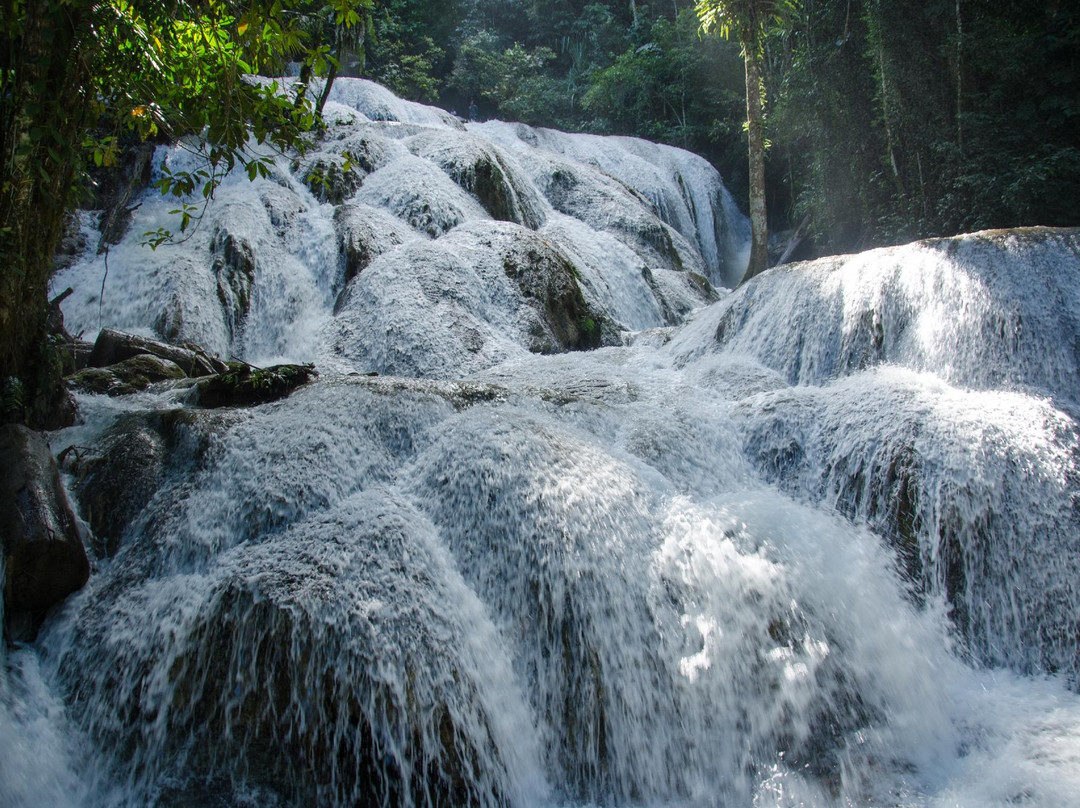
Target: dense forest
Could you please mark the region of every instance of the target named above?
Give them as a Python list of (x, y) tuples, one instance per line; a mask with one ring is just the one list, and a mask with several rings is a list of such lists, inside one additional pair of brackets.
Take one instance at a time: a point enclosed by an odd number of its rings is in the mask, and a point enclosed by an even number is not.
[[(837, 252), (992, 227), (1077, 224), (1080, 174), (1080, 10), (1062, 1), (1032, 4), (1015, 0), (936, 0), (915, 4), (862, 0), (803, 0), (782, 30), (774, 31), (765, 42), (769, 215), (773, 229), (790, 227), (808, 217), (818, 253)], [(390, 0), (378, 6), (362, 72), (408, 98), (441, 104), (462, 114), (474, 97), (482, 115), (571, 130), (634, 135), (683, 147), (709, 158), (739, 199), (747, 198), (743, 64), (737, 42), (701, 35), (694, 4), (688, 0), (665, 2), (554, 0)]]

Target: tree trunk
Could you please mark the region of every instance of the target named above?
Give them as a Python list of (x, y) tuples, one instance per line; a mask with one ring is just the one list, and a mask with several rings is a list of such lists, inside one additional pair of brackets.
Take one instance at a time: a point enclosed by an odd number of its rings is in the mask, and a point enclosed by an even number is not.
[(338, 67), (332, 64), (327, 74), (323, 89), (318, 98), (316, 108), (317, 113), (321, 115), (326, 102), (338, 73)]
[(4, 389), (4, 420), (25, 420), (34, 426), (56, 428), (57, 408), (66, 404), (59, 360), (48, 339), (47, 316), (48, 310), (47, 287), (72, 188), (81, 140), (78, 136), (87, 110), (83, 90), (86, 64), (77, 53), (83, 6), (39, 3), (27, 7), (21, 32), (11, 25), (0, 38), (0, 46), (17, 57), (8, 60), (11, 71), (7, 88), (11, 96), (2, 122), (5, 153), (0, 156), (0, 382)]
[(765, 155), (763, 129), (761, 65), (756, 42), (743, 42), (745, 65), (749, 168), (749, 209), (752, 233), (752, 240), (750, 257), (743, 283), (766, 269), (768, 264), (767, 245), (767, 229), (765, 187)]

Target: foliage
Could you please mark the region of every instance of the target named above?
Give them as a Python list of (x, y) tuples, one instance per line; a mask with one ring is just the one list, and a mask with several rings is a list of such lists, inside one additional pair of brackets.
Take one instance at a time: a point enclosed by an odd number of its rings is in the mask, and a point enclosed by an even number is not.
[(913, 10), (874, 0), (807, 2), (794, 35), (776, 48), (785, 52), (778, 65), (784, 79), (777, 98), (777, 129), (784, 133), (782, 148), (792, 170), (794, 208), (813, 215), (819, 243), (830, 252), (991, 227), (1077, 224), (1074, 200), (1080, 190), (1080, 164), (1077, 139), (1080, 89), (1080, 13), (1059, 3), (1037, 8), (1018, 2), (929, 2)]
[(695, 8), (702, 30), (708, 33), (716, 34), (725, 39), (733, 38), (739, 41), (744, 57), (757, 57), (762, 55), (765, 39), (772, 32), (784, 29), (794, 14), (797, 4), (792, 0), (696, 0)]
[(592, 117), (591, 126), (594, 130), (626, 133), (692, 148), (706, 143), (720, 150), (738, 137), (738, 129), (729, 125), (739, 117), (743, 101), (738, 89), (742, 82), (742, 68), (732, 49), (723, 47), (713, 39), (699, 40), (696, 36), (697, 21), (692, 11), (685, 10), (673, 21), (661, 17), (653, 23), (643, 44), (630, 46), (616, 57), (612, 65), (592, 73), (589, 87), (582, 100), (582, 106)]
[(698, 0), (695, 8), (703, 32), (714, 32), (726, 39), (733, 33), (737, 36), (745, 65), (745, 83), (747, 120), (749, 207), (751, 227), (751, 247), (748, 266), (743, 278), (745, 282), (768, 267), (768, 237), (766, 199), (764, 117), (766, 91), (762, 66), (765, 39), (775, 31), (780, 31), (796, 10), (796, 0)]
[(436, 102), (450, 66), (448, 54), (457, 19), (457, 1), (451, 0), (438, 4), (417, 0), (383, 0), (373, 18), (373, 31), (367, 52), (367, 70), (370, 77), (389, 88), (399, 96), (415, 101)]
[(528, 123), (548, 123), (565, 109), (565, 100), (561, 98), (563, 87), (544, 71), (546, 66), (555, 59), (555, 52), (544, 46), (528, 49), (517, 42), (504, 49), (494, 31), (482, 31), (472, 36), (462, 44), (449, 81), (450, 85), (458, 89), (471, 98), (478, 97), (487, 101), (512, 118)]
[[(104, 166), (114, 163), (125, 140), (178, 137), (206, 160), (202, 170), (163, 176), (159, 189), (178, 197), (182, 229), (199, 211), (186, 199), (194, 191), (209, 200), (223, 172), (240, 164), (252, 177), (268, 173), (267, 155), (260, 144), (279, 150), (302, 145), (304, 134), (317, 124), (318, 110), (303, 88), (288, 94), (276, 83), (252, 81), (246, 75), (296, 59), (310, 75), (325, 74), (329, 79), (339, 63), (336, 49), (369, 18), (374, 0), (305, 0), (286, 9), (278, 0), (56, 0), (12, 0), (3, 5), (0, 20), (0, 340), (0, 378), (19, 377), (30, 388), (28, 400), (46, 400), (32, 365), (45, 343), (46, 290), (54, 251), (82, 169), (89, 164)], [(310, 30), (313, 18), (338, 33), (333, 45), (315, 38)]]

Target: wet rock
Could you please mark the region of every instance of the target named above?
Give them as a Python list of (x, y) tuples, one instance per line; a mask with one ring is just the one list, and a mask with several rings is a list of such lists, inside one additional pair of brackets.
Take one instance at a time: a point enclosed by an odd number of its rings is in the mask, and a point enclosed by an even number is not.
[(409, 147), (414, 153), (439, 165), (455, 183), (475, 197), (493, 219), (514, 222), (536, 231), (544, 222), (543, 210), (539, 199), (522, 173), (508, 158), (490, 145), (472, 135), (441, 132), (424, 134), (413, 139)]
[(667, 325), (676, 325), (682, 323), (692, 310), (703, 305), (715, 302), (719, 297), (708, 279), (693, 271), (675, 271), (660, 269), (653, 271), (643, 267), (641, 276), (652, 292), (659, 306)]
[(319, 201), (338, 205), (353, 195), (361, 187), (364, 174), (354, 169), (354, 164), (347, 156), (317, 160), (308, 170), (304, 177), (304, 182)]
[(615, 338), (615, 329), (609, 318), (587, 303), (578, 282), (578, 273), (568, 258), (539, 237), (515, 239), (507, 244), (502, 253), (503, 267), (508, 277), (515, 280), (533, 315), (528, 332), (530, 350), (537, 353), (555, 353), (568, 350), (588, 350), (612, 343)]
[(107, 328), (102, 329), (96, 341), (89, 361), (90, 367), (101, 368), (106, 367), (142, 354), (148, 354), (171, 361), (181, 368), (186, 375), (194, 377), (210, 375), (227, 370), (226, 364), (208, 355), (200, 349), (189, 347), (177, 346), (143, 337), (129, 334)]
[(369, 176), (356, 196), (357, 201), (388, 210), (415, 230), (432, 238), (438, 238), (463, 223), (472, 220), (489, 218), (487, 213), (476, 200), (448, 178), (440, 169), (428, 161), (410, 155), (399, 159)]
[(86, 542), (96, 558), (114, 557), (123, 546), (129, 526), (139, 517), (173, 472), (180, 470), (185, 477), (202, 468), (211, 447), (224, 429), (236, 420), (234, 413), (180, 408), (174, 410), (133, 412), (121, 416), (105, 433), (92, 450), (71, 445), (58, 454), (61, 468), (73, 478), (72, 492), (78, 503), (81, 515), (92, 529)]
[(298, 215), (302, 214), (307, 210), (307, 206), (296, 193), (290, 189), (274, 184), (266, 184), (259, 190), (259, 198), (269, 220), (279, 237), (283, 237)]
[(230, 363), (228, 371), (201, 380), (196, 386), (197, 403), (205, 407), (224, 407), (247, 406), (273, 401), (287, 396), (295, 389), (317, 376), (314, 366), (310, 364), (300, 365), (286, 364), (263, 368), (256, 368), (239, 363)]
[(105, 439), (103, 453), (97, 457), (81, 460), (78, 470), (79, 477), (75, 490), (81, 512), (91, 527), (90, 547), (99, 558), (110, 557), (116, 554), (126, 527), (150, 499), (162, 482), (166, 455), (164, 417), (157, 413), (133, 415), (120, 420)]
[(541, 188), (554, 208), (560, 212), (583, 221), (598, 230), (611, 233), (637, 253), (649, 267), (708, 274), (708, 270), (701, 257), (687, 239), (655, 215), (650, 201), (633, 189), (611, 176), (568, 161), (553, 159), (546, 170), (537, 177)]
[(343, 275), (340, 281), (340, 288), (344, 288), (350, 280), (366, 268), (374, 258), (395, 248), (415, 236), (405, 224), (385, 211), (365, 205), (350, 205), (340, 207), (335, 211), (334, 222), (344, 263)]
[(69, 384), (75, 389), (90, 393), (107, 394), (113, 396), (125, 395), (145, 390), (154, 382), (187, 378), (187, 373), (173, 361), (149, 354), (140, 354), (105, 368), (87, 368), (69, 377)]
[(47, 443), (41, 435), (19, 425), (0, 426), (0, 543), (3, 553), (4, 578), (3, 589), (5, 632), (10, 640), (32, 641), (47, 611), (86, 583), (89, 575), (89, 562), (76, 526), (76, 520), (60, 481), (58, 469)]
[(217, 283), (217, 291), (226, 315), (226, 324), (231, 338), (235, 338), (247, 317), (250, 309), (252, 284), (255, 278), (255, 257), (253, 248), (248, 240), (236, 236), (220, 228), (212, 239), (211, 250), (213, 257), (212, 267)]

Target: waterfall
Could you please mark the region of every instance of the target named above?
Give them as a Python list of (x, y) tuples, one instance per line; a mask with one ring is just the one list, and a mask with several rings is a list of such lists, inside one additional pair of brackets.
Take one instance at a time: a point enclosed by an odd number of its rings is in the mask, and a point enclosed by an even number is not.
[[(328, 131), (307, 155), (277, 161), (269, 179), (227, 176), (192, 235), (150, 252), (140, 235), (171, 224), (169, 203), (146, 191), (128, 237), (105, 257), (86, 254), (57, 276), (68, 329), (90, 339), (103, 326), (183, 342), (250, 362), (315, 361), (322, 375), (287, 398), (255, 407), (215, 410), (193, 407), (186, 385), (165, 383), (126, 397), (79, 394), (81, 423), (52, 436), (52, 448), (81, 447), (66, 481), (95, 534), (91, 581), (49, 618), (35, 644), (5, 650), (0, 678), (0, 803), (16, 806), (251, 805), (523, 806), (935, 806), (1080, 805), (1078, 406), (1080, 235), (1048, 229), (985, 233), (773, 269), (730, 293), (745, 264), (746, 228), (716, 174), (691, 154), (631, 139), (570, 135), (499, 122), (467, 125), (359, 79), (338, 79), (326, 108)], [(86, 508), (105, 479), (126, 483), (106, 521)], [(188, 155), (162, 147), (155, 162), (182, 168)]]

